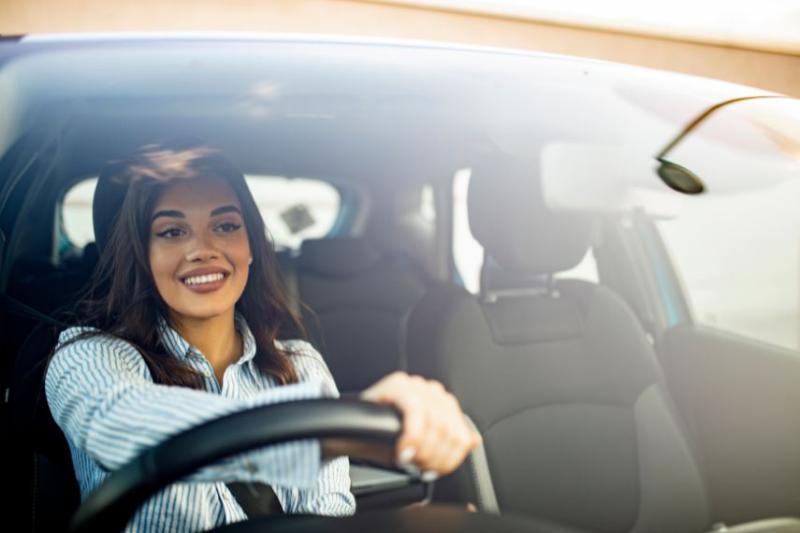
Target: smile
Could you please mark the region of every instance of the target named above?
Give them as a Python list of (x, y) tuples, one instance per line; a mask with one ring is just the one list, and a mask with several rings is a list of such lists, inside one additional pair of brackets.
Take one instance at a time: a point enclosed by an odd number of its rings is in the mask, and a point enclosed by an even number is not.
[(225, 274), (221, 273), (216, 273), (214, 274), (209, 274), (184, 278), (182, 282), (189, 286), (195, 286), (209, 284), (221, 281), (225, 278)]

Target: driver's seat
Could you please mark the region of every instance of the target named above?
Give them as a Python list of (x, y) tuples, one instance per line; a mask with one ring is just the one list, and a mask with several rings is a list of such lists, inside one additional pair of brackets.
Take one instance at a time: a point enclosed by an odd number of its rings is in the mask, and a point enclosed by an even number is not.
[(9, 440), (11, 444), (9, 452), (12, 488), (9, 509), (13, 510), (16, 531), (46, 532), (66, 530), (70, 518), (80, 503), (80, 492), (75, 478), (68, 445), (62, 433), (53, 420), (46, 402), (43, 383), (48, 355), (56, 343), (57, 335), (55, 328), (46, 324), (40, 324), (34, 328), (18, 353), (9, 394)]

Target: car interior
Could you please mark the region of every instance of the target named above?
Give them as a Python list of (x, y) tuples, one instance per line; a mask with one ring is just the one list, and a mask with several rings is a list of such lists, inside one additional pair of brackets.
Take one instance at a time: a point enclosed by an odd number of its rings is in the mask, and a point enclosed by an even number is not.
[[(466, 126), (456, 135), (438, 137), (444, 129), (467, 122), (447, 114), (423, 121), (416, 101), (400, 101), (403, 112), (382, 117), (395, 126), (376, 133), (358, 110), (346, 120), (332, 120), (322, 109), (327, 102), (348, 110), (350, 103), (296, 93), (287, 97), (291, 109), (306, 104), (308, 112), (259, 123), (234, 100), (217, 103), (204, 93), (182, 102), (176, 96), (52, 100), (37, 112), (31, 126), (10, 145), (0, 160), (0, 280), (5, 418), (11, 443), (5, 459), (13, 478), (13, 513), (24, 531), (61, 531), (80, 502), (66, 442), (50, 416), (43, 394), (44, 363), (53, 346), (64, 310), (69, 308), (97, 262), (97, 246), (70, 243), (62, 221), (64, 197), (77, 184), (97, 176), (105, 162), (155, 140), (190, 134), (218, 147), (248, 175), (311, 178), (332, 185), (342, 202), (328, 234), (277, 251), (284, 282), (343, 394), (351, 396), (394, 369), (441, 380), (456, 396), (485, 442), (454, 474), (436, 481), (433, 502), (525, 516), (544, 532), (710, 531), (715, 524), (737, 524), (800, 514), (800, 362), (795, 351), (696, 324), (654, 220), (644, 213), (553, 212), (542, 198), (537, 156), (511, 154)], [(351, 476), (359, 510), (399, 508), (431, 497), (427, 487), (411, 476), (354, 463)], [(478, 289), (471, 290), (454, 257), (455, 214), (465, 208), (471, 234), (483, 250)], [(464, 205), (454, 195), (454, 181), (468, 167), (469, 183)], [(596, 268), (592, 276), (573, 275), (587, 257)]]

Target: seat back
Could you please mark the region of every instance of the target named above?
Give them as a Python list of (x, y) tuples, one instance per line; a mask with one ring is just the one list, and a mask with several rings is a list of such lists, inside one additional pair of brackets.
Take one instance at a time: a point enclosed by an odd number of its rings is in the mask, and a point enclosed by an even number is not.
[(28, 336), (18, 353), (9, 391), (9, 435), (11, 444), (9, 454), (12, 459), (9, 465), (10, 483), (15, 489), (11, 491), (9, 508), (14, 510), (14, 524), (17, 531), (45, 532), (65, 530), (69, 519), (79, 503), (80, 495), (67, 442), (50, 414), (44, 391), (44, 380), (47, 358), (57, 339), (57, 333), (51, 325), (39, 324)]
[[(70, 517), (80, 503), (80, 494), (67, 441), (53, 419), (48, 406), (44, 389), (44, 377), (49, 356), (57, 341), (59, 328), (41, 321), (37, 316), (24, 317), (16, 316), (14, 322), (15, 332), (11, 337), (21, 339), (14, 347), (14, 363), (8, 396), (8, 431), (10, 444), (9, 461), (10, 484), (15, 487), (10, 496), (10, 508), (15, 510), (14, 520), (16, 531), (46, 532), (66, 530)], [(97, 262), (97, 247), (92, 243), (84, 248), (82, 256), (56, 267), (42, 262), (20, 262), (17, 266), (9, 292), (10, 296), (43, 314), (57, 320), (65, 311), (69, 311), (87, 282)]]
[(427, 281), (421, 270), (406, 255), (379, 253), (367, 240), (360, 238), (330, 238), (304, 241), (296, 264), (296, 280), (301, 300), (313, 310), (313, 315), (306, 313), (305, 320), (311, 335), (317, 342), (340, 389), (345, 392), (362, 390), (391, 371), (406, 368), (406, 336), (407, 320), (411, 310), (427, 289)]
[[(415, 308), (409, 323), (409, 370), (442, 380), (453, 391), (482, 434), (498, 507), (564, 525), (595, 531), (705, 531), (710, 527), (703, 482), (679, 420), (674, 415), (653, 350), (635, 316), (621, 299), (601, 285), (580, 281), (552, 281), (552, 275), (578, 264), (590, 246), (591, 222), (579, 216), (550, 213), (544, 206), (536, 181), (524, 169), (511, 167), (495, 178), (473, 172), (469, 194), (470, 224), (475, 235), (501, 269), (487, 277), (495, 286), (484, 286), (478, 298), (459, 287), (443, 284), (433, 287)], [(462, 471), (442, 486), (444, 498), (474, 498), (473, 478)]]

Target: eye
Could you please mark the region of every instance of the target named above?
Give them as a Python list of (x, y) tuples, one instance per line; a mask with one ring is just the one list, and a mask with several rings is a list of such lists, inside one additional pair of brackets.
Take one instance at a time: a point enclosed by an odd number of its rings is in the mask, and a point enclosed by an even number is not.
[(182, 229), (175, 227), (171, 227), (156, 233), (156, 236), (160, 238), (171, 239), (176, 238), (181, 236), (185, 233)]
[(242, 224), (233, 222), (223, 222), (216, 226), (217, 230), (224, 233), (230, 233), (234, 232), (238, 230), (242, 227)]

